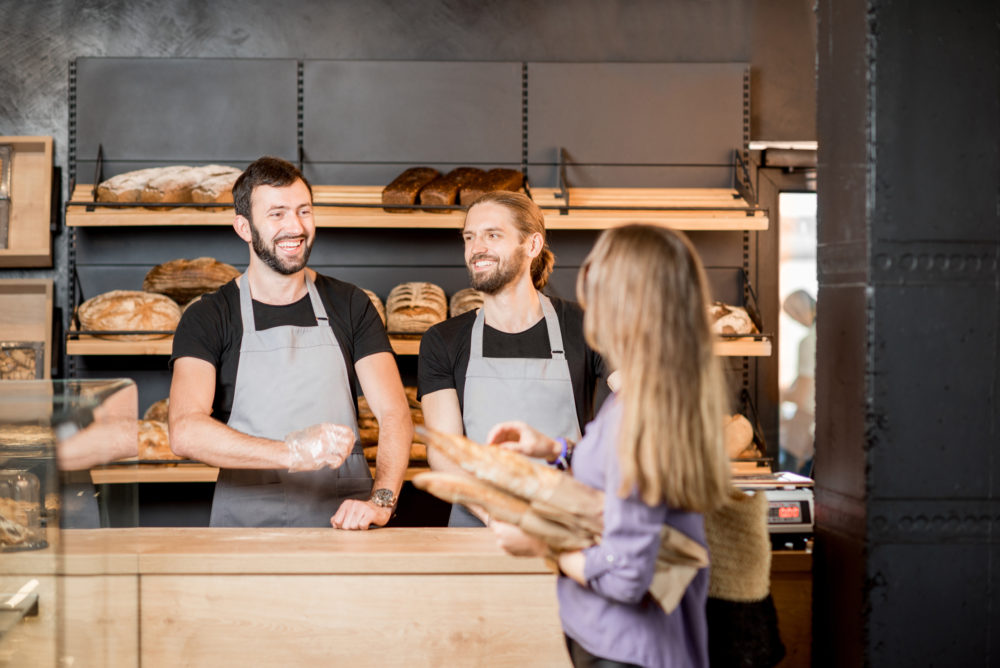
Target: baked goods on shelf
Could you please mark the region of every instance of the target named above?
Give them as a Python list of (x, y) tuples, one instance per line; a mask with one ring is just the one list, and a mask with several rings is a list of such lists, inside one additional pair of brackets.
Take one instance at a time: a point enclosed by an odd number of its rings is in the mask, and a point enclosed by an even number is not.
[(745, 308), (730, 305), (717, 301), (708, 307), (709, 317), (713, 332), (720, 334), (753, 334), (758, 333), (758, 329)]
[(38, 378), (38, 367), (36, 359), (37, 354), (34, 347), (27, 345), (7, 344), (0, 341), (0, 380), (32, 380)]
[[(378, 423), (365, 397), (361, 396), (358, 400), (358, 423), (361, 441), (364, 447), (366, 457), (373, 460), (375, 456), (379, 433)], [(406, 394), (412, 420), (415, 425), (423, 425), (422, 408), (416, 398), (418, 388), (407, 385), (404, 389)], [(422, 444), (415, 443), (411, 448), (410, 460), (426, 460), (426, 447)]]
[(143, 420), (152, 420), (166, 423), (168, 418), (169, 401), (169, 397), (157, 401), (150, 405), (143, 415)]
[[(220, 202), (231, 201), (231, 192), (227, 198), (225, 183), (230, 189), (242, 170), (228, 166), (211, 164), (203, 166), (180, 165), (137, 170), (117, 175), (100, 183), (97, 188), (97, 202), (131, 202), (151, 204), (158, 203)], [(194, 199), (194, 189), (199, 189), (199, 199)], [(162, 209), (170, 207), (152, 207)]]
[(480, 308), (483, 303), (483, 294), (479, 291), (470, 287), (457, 291), (451, 296), (449, 304), (449, 317), (455, 317), (468, 311)]
[(727, 455), (730, 459), (744, 458), (756, 456), (757, 452), (753, 442), (754, 435), (753, 428), (749, 420), (740, 413), (724, 417), (724, 444)]
[(446, 319), (448, 304), (443, 289), (435, 284), (424, 282), (407, 282), (396, 286), (390, 292), (386, 302), (387, 330), (391, 333), (417, 334), (425, 331), (433, 325)]
[(386, 324), (386, 317), (384, 305), (376, 293), (370, 290), (362, 288), (363, 292), (368, 296), (371, 301), (384, 325)]
[[(421, 189), (440, 175), (439, 171), (430, 167), (412, 167), (405, 170), (382, 190), (382, 204), (400, 204), (411, 205), (416, 204)], [(384, 208), (384, 211), (392, 213), (412, 213), (415, 209), (401, 208)]]
[(495, 168), (486, 172), (477, 179), (462, 187), (460, 191), (460, 203), (464, 206), (468, 206), (485, 193), (499, 190), (508, 191), (517, 191), (523, 186), (523, 175), (520, 171), (504, 168)]
[(138, 421), (138, 460), (178, 460), (182, 458), (174, 454), (169, 445), (169, 436), (167, 423), (156, 420), (143, 419)]
[[(207, 178), (191, 189), (191, 201), (197, 203), (233, 204), (232, 189), (240, 173), (237, 169), (236, 173), (225, 173)], [(213, 211), (226, 209), (230, 207), (213, 207)]]
[[(437, 177), (423, 187), (419, 194), (420, 204), (428, 206), (439, 205), (457, 205), (459, 193), (462, 188), (481, 179), (485, 174), (484, 170), (473, 167), (458, 167), (443, 175)], [(434, 211), (441, 213), (450, 213), (452, 209), (441, 209)]]
[(131, 341), (153, 340), (163, 338), (170, 334), (144, 334), (145, 331), (171, 331), (175, 329), (180, 319), (180, 306), (170, 298), (160, 294), (140, 291), (115, 290), (98, 295), (84, 302), (78, 308), (78, 315), (82, 331), (135, 331), (137, 334), (94, 334), (100, 337), (114, 340)]
[(155, 266), (145, 275), (142, 288), (145, 292), (159, 293), (171, 298), (180, 305), (184, 305), (188, 302), (204, 293), (213, 291), (242, 274), (234, 267), (210, 257), (200, 257), (191, 260), (185, 259), (175, 259)]

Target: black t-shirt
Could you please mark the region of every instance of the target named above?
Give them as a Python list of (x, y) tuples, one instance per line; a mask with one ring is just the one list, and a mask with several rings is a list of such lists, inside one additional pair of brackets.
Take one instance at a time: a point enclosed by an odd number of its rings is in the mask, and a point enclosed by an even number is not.
[[(433, 326), (422, 336), (418, 366), (418, 390), (420, 396), (444, 389), (456, 389), (461, 407), (464, 411), (464, 387), (471, 346), (471, 333), (477, 312), (473, 310)], [(602, 358), (586, 344), (583, 333), (583, 311), (576, 303), (550, 297), (559, 323), (573, 387), (579, 423), (582, 431), (610, 391), (604, 381), (607, 372)], [(484, 324), (483, 345), (483, 357), (506, 358), (551, 358), (551, 350), (546, 322), (544, 318), (527, 330), (511, 335)]]
[[(204, 295), (186, 310), (176, 330), (170, 366), (180, 357), (194, 357), (212, 363), (217, 369), (213, 417), (227, 423), (232, 409), (243, 329), (240, 307), (240, 293), (236, 281), (231, 281), (214, 292)], [(317, 274), (315, 283), (331, 326), (344, 356), (353, 396), (357, 382), (354, 363), (370, 354), (393, 351), (379, 316), (368, 296), (356, 286), (333, 278)], [(254, 321), (258, 331), (285, 325), (304, 326), (318, 326), (310, 299), (308, 294), (290, 305), (275, 306), (253, 301)]]

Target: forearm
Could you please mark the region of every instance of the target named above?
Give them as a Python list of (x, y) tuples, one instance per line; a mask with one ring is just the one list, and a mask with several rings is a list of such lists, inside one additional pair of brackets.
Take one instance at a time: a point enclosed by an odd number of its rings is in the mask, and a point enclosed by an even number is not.
[(380, 422), (374, 485), (374, 489), (384, 488), (393, 490), (397, 495), (400, 491), (408, 465), (413, 438), (413, 426), (408, 408), (385, 415)]
[(288, 447), (284, 442), (251, 436), (235, 430), (206, 415), (193, 414), (170, 421), (170, 448), (179, 456), (200, 461), (211, 466), (239, 469), (287, 469), (291, 465)]

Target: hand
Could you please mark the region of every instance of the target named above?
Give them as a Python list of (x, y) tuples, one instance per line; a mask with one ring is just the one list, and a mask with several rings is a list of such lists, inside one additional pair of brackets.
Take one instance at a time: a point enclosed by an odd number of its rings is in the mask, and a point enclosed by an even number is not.
[(511, 555), (524, 557), (537, 556), (541, 557), (549, 554), (549, 549), (546, 543), (538, 538), (531, 536), (515, 525), (495, 520), (489, 526), (496, 536), (498, 545)]
[(355, 499), (345, 499), (331, 519), (332, 528), (348, 530), (367, 530), (371, 525), (384, 526), (392, 516), (392, 508), (378, 506), (371, 502)]
[(548, 462), (559, 456), (561, 449), (558, 443), (525, 423), (517, 421), (499, 423), (492, 428), (487, 436), (487, 443), (498, 444), (503, 447), (531, 457), (545, 458)]
[(355, 438), (353, 430), (347, 426), (330, 423), (319, 423), (298, 431), (289, 433), (285, 438), (289, 453), (289, 471), (302, 471), (315, 470), (326, 467), (337, 469), (354, 447)]

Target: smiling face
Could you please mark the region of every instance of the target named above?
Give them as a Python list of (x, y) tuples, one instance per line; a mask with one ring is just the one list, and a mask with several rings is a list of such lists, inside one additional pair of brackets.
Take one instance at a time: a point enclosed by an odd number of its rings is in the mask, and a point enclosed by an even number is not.
[(463, 238), (465, 242), (465, 259), (472, 287), (486, 294), (492, 295), (496, 294), (528, 272), (529, 266), (526, 242), (520, 239), (520, 234), (513, 221), (511, 212), (506, 208), (493, 203), (484, 203), (472, 207), (467, 214), (463, 231)]
[(296, 273), (305, 267), (315, 238), (315, 226), (309, 189), (300, 179), (288, 186), (280, 187), (261, 185), (254, 188), (251, 199), (252, 216), (248, 223), (253, 251), (262, 262), (278, 273), (288, 275)]

